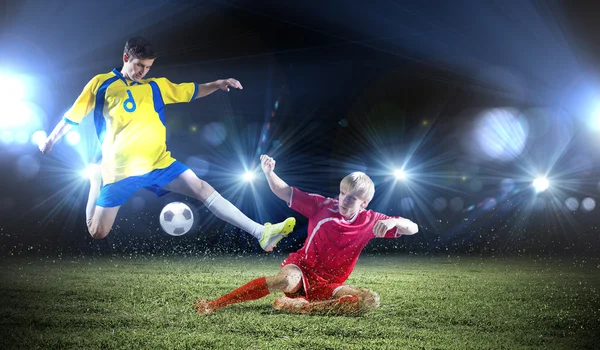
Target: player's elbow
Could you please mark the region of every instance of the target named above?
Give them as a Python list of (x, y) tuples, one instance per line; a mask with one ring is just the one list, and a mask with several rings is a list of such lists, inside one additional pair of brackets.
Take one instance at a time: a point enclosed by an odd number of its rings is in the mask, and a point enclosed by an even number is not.
[(402, 223), (399, 228), (400, 232), (404, 235), (412, 235), (418, 233), (419, 229), (418, 230), (418, 225), (411, 221), (407, 220), (409, 222), (405, 223)]
[(413, 224), (409, 226), (409, 231), (411, 235), (414, 234), (418, 233), (419, 229), (418, 230), (418, 225), (414, 224), (416, 223), (411, 223)]

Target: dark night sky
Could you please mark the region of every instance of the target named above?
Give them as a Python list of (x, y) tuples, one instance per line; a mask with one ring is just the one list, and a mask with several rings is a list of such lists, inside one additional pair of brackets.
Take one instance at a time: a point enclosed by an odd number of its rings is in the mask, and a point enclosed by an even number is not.
[[(233, 191), (235, 185), (227, 175), (257, 163), (257, 147), (278, 159), (278, 173), (293, 186), (333, 196), (339, 179), (349, 171), (362, 170), (373, 176), (378, 190), (371, 208), (390, 214), (405, 215), (420, 223), (422, 235), (412, 242), (395, 243), (394, 248), (436, 252), (450, 247), (459, 251), (516, 253), (524, 249), (550, 253), (576, 251), (598, 254), (597, 214), (553, 208), (548, 193), (546, 209), (538, 210), (526, 190), (503, 198), (498, 189), (503, 178), (524, 182), (524, 168), (531, 163), (553, 165), (564, 184), (556, 196), (561, 204), (568, 197), (598, 197), (600, 148), (586, 123), (593, 111), (600, 51), (596, 14), (599, 7), (579, 1), (404, 1), (311, 2), (243, 1), (129, 1), (125, 8), (119, 1), (31, 1), (0, 2), (0, 72), (21, 72), (34, 78), (27, 98), (44, 112), (43, 128), (49, 132), (91, 77), (119, 66), (125, 39), (139, 34), (149, 39), (160, 54), (149, 75), (165, 76), (176, 82), (203, 82), (235, 76), (244, 86), (244, 91), (220, 92), (191, 104), (168, 107), (168, 144), (175, 157), (188, 163), (202, 158), (211, 168), (203, 177), (251, 216), (262, 221), (279, 220), (292, 213), (270, 193), (261, 176), (253, 187), (263, 200), (256, 203), (250, 190)], [(94, 243), (85, 232), (84, 209), (87, 186), (72, 175), (86, 162), (86, 154), (78, 163), (75, 150), (63, 142), (48, 156), (41, 156), (32, 145), (0, 145), (2, 188), (0, 207), (0, 250), (5, 253), (42, 249), (90, 249), (94, 244), (136, 246), (146, 249), (151, 246), (181, 247), (173, 239), (158, 231), (158, 213), (163, 204), (182, 197), (157, 198), (143, 192), (124, 206), (108, 242)], [(479, 148), (468, 138), (477, 110), (490, 108), (541, 109), (548, 113), (529, 121), (529, 138), (518, 156), (507, 161), (483, 160), (474, 155)], [(391, 186), (383, 169), (408, 158), (424, 180), (411, 190)], [(200, 214), (200, 228), (180, 240), (187, 243), (219, 244), (214, 231), (223, 228), (207, 214), (199, 203), (188, 201)], [(212, 122), (223, 123), (229, 135), (221, 145), (211, 145), (201, 131)], [(432, 210), (432, 203), (437, 198), (463, 198), (466, 211)], [(488, 197), (499, 202), (493, 210), (478, 210)], [(39, 169), (23, 177), (22, 163), (39, 165)], [(403, 198), (413, 198), (413, 205), (406, 207)]]

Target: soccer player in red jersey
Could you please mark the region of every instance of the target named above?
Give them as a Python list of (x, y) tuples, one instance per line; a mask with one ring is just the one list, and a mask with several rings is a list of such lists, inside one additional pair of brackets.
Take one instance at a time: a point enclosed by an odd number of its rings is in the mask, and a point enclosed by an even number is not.
[(261, 298), (272, 292), (284, 292), (286, 296), (277, 298), (274, 304), (274, 309), (285, 310), (296, 313), (319, 313), (349, 315), (362, 313), (379, 307), (379, 295), (373, 291), (343, 284), (351, 273), (363, 248), (374, 238), (395, 238), (401, 235), (412, 235), (418, 232), (418, 226), (408, 218), (392, 217), (366, 209), (374, 194), (374, 184), (366, 174), (359, 172), (352, 173), (343, 178), (340, 184), (339, 199), (333, 199), (314, 194), (310, 194), (291, 187), (274, 173), (275, 160), (267, 155), (261, 155), (261, 165), (271, 189), (277, 197), (287, 202), (290, 207), (308, 218), (308, 235), (303, 247), (283, 261), (279, 272), (276, 276), (262, 277), (254, 280), (228, 294), (214, 300), (200, 298), (195, 304), (196, 311), (200, 314), (209, 314), (227, 305)]

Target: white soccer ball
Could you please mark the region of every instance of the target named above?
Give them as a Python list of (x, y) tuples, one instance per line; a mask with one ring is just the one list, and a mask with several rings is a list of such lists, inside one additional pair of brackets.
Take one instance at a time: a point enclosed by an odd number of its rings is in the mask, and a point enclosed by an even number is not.
[(194, 224), (194, 216), (192, 211), (186, 204), (179, 202), (171, 202), (163, 208), (160, 214), (160, 223), (163, 230), (168, 234), (174, 236), (180, 236), (188, 232)]

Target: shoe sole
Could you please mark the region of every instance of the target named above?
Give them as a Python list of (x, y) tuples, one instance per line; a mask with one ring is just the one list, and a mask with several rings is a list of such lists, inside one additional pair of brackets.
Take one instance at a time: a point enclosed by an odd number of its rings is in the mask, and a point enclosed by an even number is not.
[(284, 227), (281, 232), (283, 236), (287, 236), (288, 234), (292, 232), (295, 226), (296, 222), (295, 218), (291, 217), (293, 218), (289, 218), (284, 221)]

